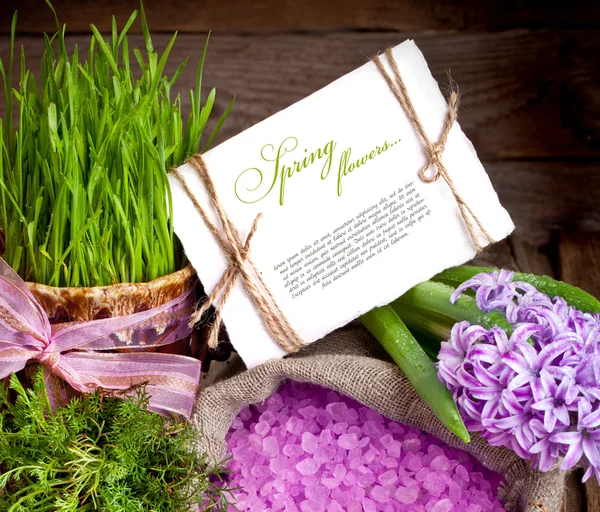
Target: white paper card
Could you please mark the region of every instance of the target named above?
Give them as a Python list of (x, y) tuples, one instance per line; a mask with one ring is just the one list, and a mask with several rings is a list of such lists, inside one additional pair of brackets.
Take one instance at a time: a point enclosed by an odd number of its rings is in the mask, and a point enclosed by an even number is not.
[[(375, 307), (387, 304), (418, 283), (451, 266), (466, 262), (476, 254), (452, 193), (443, 179), (427, 185), (416, 175), (426, 160), (422, 143), (375, 64), (371, 61), (317, 92), (203, 154), (220, 200), (244, 241), (258, 212), (264, 214), (251, 244), (251, 257), (295, 331), (310, 343)], [(501, 204), (469, 140), (457, 124), (453, 125), (442, 159), (458, 191), (496, 242), (504, 238), (515, 228)], [(222, 251), (178, 181), (170, 175), (175, 229), (208, 294), (221, 279), (227, 264)], [(222, 312), (231, 341), (249, 368), (285, 354), (270, 334), (239, 278)], [(420, 51), (411, 40), (394, 47), (393, 54), (421, 122), (432, 141), (437, 141), (448, 107)], [(204, 188), (193, 169), (186, 163), (179, 170), (203, 206), (217, 221)]]

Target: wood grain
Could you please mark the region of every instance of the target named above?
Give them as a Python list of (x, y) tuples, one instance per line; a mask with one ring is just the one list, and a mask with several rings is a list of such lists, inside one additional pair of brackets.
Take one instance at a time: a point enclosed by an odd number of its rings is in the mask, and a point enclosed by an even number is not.
[[(447, 82), (446, 71), (450, 68), (463, 93), (459, 122), (476, 147), (481, 158), (486, 160), (600, 157), (600, 83), (578, 78), (600, 67), (600, 32), (594, 31), (510, 31), (490, 34), (455, 34), (431, 35), (385, 32), (342, 32), (323, 34), (278, 34), (262, 35), (216, 34), (211, 38), (204, 82), (217, 87), (217, 108), (223, 110), (235, 93), (238, 99), (233, 115), (222, 131), (220, 140), (226, 139), (305, 97), (366, 62), (371, 55), (413, 36), (425, 56), (434, 75), (442, 85)], [(183, 35), (176, 42), (170, 61), (170, 73), (188, 55), (192, 60), (180, 79), (177, 90), (184, 91), (194, 84), (194, 65), (198, 60), (206, 35)], [(29, 66), (37, 71), (43, 49), (41, 37), (18, 37), (18, 42), (24, 46)], [(359, 98), (348, 108), (369, 108), (369, 97)], [(85, 49), (88, 37), (72, 36), (68, 41)], [(8, 38), (0, 37), (0, 56), (5, 59), (8, 52)], [(169, 36), (161, 34), (154, 39), (156, 48), (164, 48)], [(130, 45), (140, 45), (141, 41), (136, 35)], [(182, 99), (185, 108), (189, 98), (184, 94)]]
[[(475, 0), (456, 0), (441, 2), (437, 0), (412, 0), (400, 2), (393, 0), (305, 0), (301, 2), (290, 0), (264, 0), (260, 1), (226, 0), (218, 2), (205, 0), (146, 0), (144, 4), (151, 28), (157, 31), (172, 31), (193, 32), (211, 30), (255, 32), (270, 30), (314, 30), (354, 28), (370, 29), (423, 30), (495, 30), (518, 27), (538, 28), (569, 27), (594, 27), (600, 20), (600, 11), (592, 1), (570, 1), (567, 9), (563, 2), (538, 0), (523, 2), (516, 0), (506, 0), (502, 2), (483, 2)], [(134, 9), (139, 7), (138, 0), (53, 0), (62, 23), (67, 23), (71, 30), (86, 31), (91, 21), (104, 30), (110, 29), (110, 16), (115, 15), (122, 24)], [(10, 18), (15, 9), (20, 10), (20, 31), (36, 33), (54, 29), (54, 19), (49, 9), (39, 0), (4, 0), (0, 5), (0, 30), (6, 33), (10, 26)]]
[(559, 241), (559, 257), (561, 274), (561, 278), (565, 281), (580, 287), (597, 297), (600, 297), (600, 233), (592, 232), (584, 233), (568, 232), (562, 232)]

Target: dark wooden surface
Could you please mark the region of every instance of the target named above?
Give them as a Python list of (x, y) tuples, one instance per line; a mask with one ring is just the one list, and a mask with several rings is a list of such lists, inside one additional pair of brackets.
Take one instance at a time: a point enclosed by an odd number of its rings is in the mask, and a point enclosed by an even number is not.
[[(222, 110), (236, 93), (237, 103), (219, 138), (224, 140), (311, 93), (358, 66), (378, 52), (407, 38), (414, 38), (439, 82), (444, 85), (448, 68), (463, 92), (460, 124), (474, 144), (502, 200), (518, 227), (513, 237), (485, 252), (480, 262), (559, 277), (600, 297), (600, 118), (600, 9), (597, 2), (540, 0), (495, 2), (424, 0), (369, 0), (305, 0), (223, 0), (216, 2), (189, 0), (146, 0), (145, 5), (151, 29), (156, 33), (155, 46), (163, 48), (173, 30), (181, 32), (172, 54), (171, 71), (186, 56), (197, 63), (207, 30), (213, 30), (207, 60), (204, 84), (217, 87), (217, 109)], [(0, 4), (0, 58), (8, 54), (11, 11), (20, 9), (17, 43), (24, 45), (29, 65), (37, 71), (43, 47), (40, 31), (53, 29), (53, 17), (42, 1), (3, 0)], [(60, 18), (74, 34), (68, 43), (86, 46), (90, 21), (106, 31), (113, 13), (122, 25), (138, 2), (122, 0), (54, 0)], [(596, 484), (579, 485), (581, 474), (568, 475), (564, 511), (569, 512), (600, 512), (600, 490)], [(192, 64), (182, 76), (178, 89), (184, 91), (195, 81)], [(368, 104), (369, 98), (357, 98), (356, 109)], [(139, 45), (140, 36), (132, 38)]]

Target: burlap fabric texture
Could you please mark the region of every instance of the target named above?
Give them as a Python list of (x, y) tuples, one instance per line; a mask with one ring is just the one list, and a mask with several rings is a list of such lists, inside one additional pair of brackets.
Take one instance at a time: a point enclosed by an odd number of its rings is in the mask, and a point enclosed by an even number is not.
[(508, 510), (520, 512), (561, 512), (564, 487), (564, 475), (558, 468), (546, 473), (532, 470), (531, 466), (508, 449), (490, 446), (487, 441), (474, 433), (470, 444), (466, 444), (448, 431), (419, 397), (412, 386), (371, 335), (361, 326), (353, 325), (332, 333), (325, 338), (284, 359), (268, 362), (248, 371), (244, 371), (206, 388), (199, 395), (191, 421), (202, 434), (200, 449), (210, 457), (218, 461), (226, 455), (225, 437), (233, 420), (247, 404), (262, 402), (275, 392), (284, 380), (308, 382), (338, 391), (378, 411), (387, 417), (435, 435), (449, 445), (469, 452), (485, 466), (504, 475), (507, 483), (500, 491), (500, 496)]

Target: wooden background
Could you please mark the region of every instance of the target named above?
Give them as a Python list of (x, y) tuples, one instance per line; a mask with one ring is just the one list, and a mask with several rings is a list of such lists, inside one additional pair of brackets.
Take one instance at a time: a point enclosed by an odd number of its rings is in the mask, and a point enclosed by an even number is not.
[[(235, 93), (237, 103), (219, 138), (224, 140), (311, 93), (357, 67), (378, 52), (407, 38), (414, 38), (425, 55), (435, 77), (443, 84), (447, 68), (463, 91), (460, 124), (474, 144), (502, 200), (518, 227), (514, 235), (482, 256), (486, 263), (556, 276), (600, 296), (600, 13), (597, 2), (539, 0), (535, 1), (419, 0), (253, 0), (146, 0), (145, 7), (157, 48), (163, 48), (173, 30), (181, 32), (171, 57), (172, 69), (188, 55), (191, 64), (179, 83), (181, 92), (190, 87), (194, 79), (193, 65), (198, 59), (208, 30), (213, 30), (205, 71), (205, 85), (217, 87), (217, 110), (222, 111)], [(41, 31), (54, 29), (53, 16), (42, 0), (3, 0), (0, 5), (0, 58), (8, 55), (10, 22), (14, 9), (20, 10), (17, 43), (24, 46), (29, 65), (37, 71), (43, 46)], [(53, 0), (62, 22), (67, 24), (70, 44), (88, 45), (90, 21), (106, 32), (113, 13), (121, 26), (138, 3), (124, 0)], [(569, 476), (564, 509), (569, 512), (600, 511), (600, 494), (597, 484), (579, 485), (580, 473)], [(353, 108), (368, 108), (369, 98), (357, 98)]]

